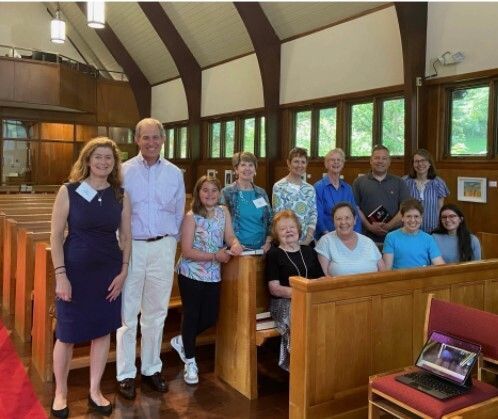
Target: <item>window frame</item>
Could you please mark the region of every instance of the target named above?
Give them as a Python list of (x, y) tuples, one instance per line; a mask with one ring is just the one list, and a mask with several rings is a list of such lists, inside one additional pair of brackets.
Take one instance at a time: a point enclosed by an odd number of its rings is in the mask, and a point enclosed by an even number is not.
[[(440, 160), (444, 162), (454, 162), (458, 161), (475, 162), (480, 162), (498, 159), (498, 97), (498, 76), (481, 80), (449, 83), (442, 86), (444, 98), (444, 116), (441, 120), (442, 141), (440, 143)], [(479, 87), (489, 87), (488, 107), (487, 146), (487, 153), (482, 155), (451, 155), (451, 139), (452, 97), (453, 92), (457, 90), (470, 89)]]
[[(187, 120), (182, 122), (168, 123), (163, 124), (163, 126), (165, 133), (164, 152), (161, 157), (171, 160), (185, 161), (191, 159), (191, 149), (190, 132)], [(181, 139), (180, 133), (182, 129), (186, 129), (186, 157), (180, 157), (180, 137)], [(168, 157), (166, 154), (169, 149), (170, 140), (168, 136), (168, 130), (170, 130), (173, 129), (173, 157)]]
[[(262, 129), (261, 124), (264, 117), (266, 125), (266, 119), (263, 112), (246, 112), (238, 114), (231, 114), (223, 117), (205, 118), (207, 139), (206, 143), (205, 154), (205, 159), (222, 160), (227, 160), (232, 158), (232, 156), (226, 156), (226, 127), (228, 122), (234, 122), (234, 153), (242, 151), (244, 136), (245, 120), (255, 118), (254, 153), (258, 159), (266, 159), (266, 149), (265, 152), (265, 157), (261, 157)], [(220, 123), (220, 157), (214, 157), (211, 155), (212, 151), (212, 128), (215, 123)]]

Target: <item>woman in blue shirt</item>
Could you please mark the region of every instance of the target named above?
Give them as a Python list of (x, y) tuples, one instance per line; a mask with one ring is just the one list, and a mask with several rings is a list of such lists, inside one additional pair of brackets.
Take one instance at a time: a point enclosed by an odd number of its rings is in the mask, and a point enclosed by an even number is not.
[(271, 234), (272, 212), (271, 206), (265, 190), (253, 184), (256, 173), (257, 165), (257, 160), (253, 153), (245, 152), (240, 152), (233, 155), (232, 162), (236, 177), (236, 181), (222, 189), (221, 203), (227, 206), (232, 217), (232, 223), (234, 232), (242, 246), (248, 249), (261, 249), (266, 253), (270, 248), (272, 239)]
[(401, 203), (400, 210), (402, 218), (403, 227), (387, 234), (384, 242), (383, 255), (384, 261), (387, 269), (399, 269), (421, 267), (432, 265), (439, 265), (445, 263), (433, 237), (421, 230), (422, 218), (424, 210), (420, 202), (415, 199), (409, 199)]

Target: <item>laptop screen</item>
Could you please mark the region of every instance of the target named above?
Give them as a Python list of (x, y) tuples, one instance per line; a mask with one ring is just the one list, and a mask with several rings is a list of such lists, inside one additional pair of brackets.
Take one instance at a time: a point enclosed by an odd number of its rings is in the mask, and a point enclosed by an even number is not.
[(456, 383), (460, 385), (464, 385), (466, 380), (470, 375), (481, 349), (479, 345), (461, 340), (444, 334), (440, 332), (433, 332), (422, 350), (416, 363), (417, 366), (426, 370), (438, 376)]

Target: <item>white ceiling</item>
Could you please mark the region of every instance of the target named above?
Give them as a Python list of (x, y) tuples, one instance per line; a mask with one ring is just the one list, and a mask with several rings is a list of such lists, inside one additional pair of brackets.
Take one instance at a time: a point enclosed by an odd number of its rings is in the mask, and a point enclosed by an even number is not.
[[(201, 67), (205, 67), (243, 55), (254, 51), (253, 45), (241, 18), (232, 2), (160, 2), (162, 7)], [(178, 76), (179, 74), (173, 59), (140, 7), (137, 2), (106, 2), (106, 21), (151, 84), (155, 84)], [(358, 15), (387, 3), (371, 2), (260, 2), (263, 10), (280, 40), (286, 40)], [(60, 7), (68, 26), (68, 35), (76, 47), (89, 63), (99, 68), (117, 71), (123, 71), (111, 53), (100, 39), (95, 30), (87, 26), (85, 17), (75, 2), (61, 2)], [(46, 3), (51, 10), (55, 12), (56, 3)]]

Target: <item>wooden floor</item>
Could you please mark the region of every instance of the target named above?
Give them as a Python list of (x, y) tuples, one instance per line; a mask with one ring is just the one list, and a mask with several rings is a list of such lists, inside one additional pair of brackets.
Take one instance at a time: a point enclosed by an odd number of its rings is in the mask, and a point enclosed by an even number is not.
[[(200, 347), (197, 355), (200, 383), (195, 386), (189, 386), (183, 381), (182, 372), (183, 365), (176, 354), (169, 352), (162, 355), (163, 363), (163, 371), (169, 384), (169, 391), (164, 394), (157, 393), (147, 388), (138, 388), (136, 401), (128, 401), (117, 396), (115, 380), (115, 364), (111, 363), (107, 366), (102, 383), (102, 390), (106, 397), (110, 399), (115, 407), (112, 418), (145, 418), (149, 419), (164, 418), (268, 418), (276, 419), (288, 417), (288, 374), (279, 368), (277, 364), (279, 339), (271, 339), (263, 347), (258, 349), (258, 359), (259, 399), (250, 401), (214, 376), (214, 345)], [(69, 377), (69, 397), (70, 418), (98, 418), (102, 416), (89, 413), (87, 403), (89, 380), (88, 368), (71, 371)], [(11, 338), (26, 368), (40, 401), (48, 415), (53, 394), (53, 383), (43, 384), (31, 369), (30, 360), (30, 345), (21, 343), (13, 330)], [(13, 324), (12, 319), (3, 313), (2, 320), (7, 329), (12, 330)]]

